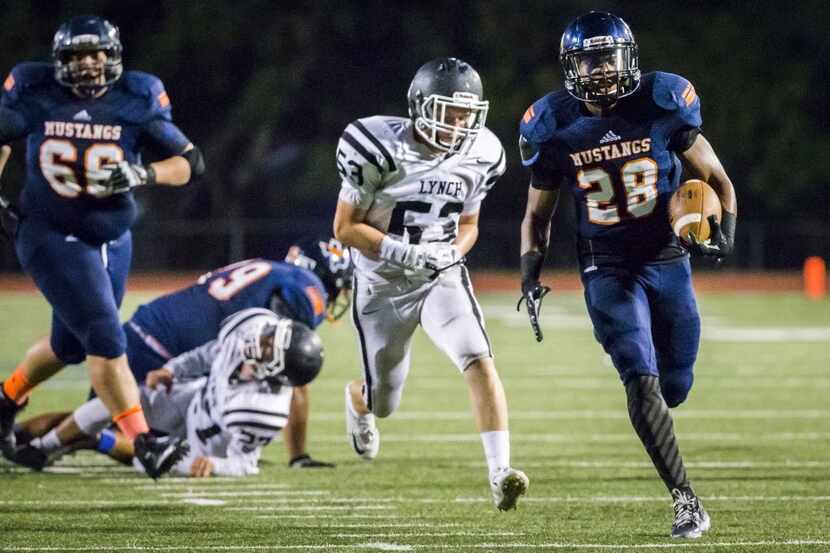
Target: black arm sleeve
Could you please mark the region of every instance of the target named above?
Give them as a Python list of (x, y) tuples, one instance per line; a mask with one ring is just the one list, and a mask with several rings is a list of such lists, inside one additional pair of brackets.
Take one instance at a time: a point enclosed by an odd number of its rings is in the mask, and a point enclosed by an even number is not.
[(690, 148), (701, 131), (700, 127), (684, 127), (679, 129), (674, 133), (669, 141), (668, 149), (681, 154)]

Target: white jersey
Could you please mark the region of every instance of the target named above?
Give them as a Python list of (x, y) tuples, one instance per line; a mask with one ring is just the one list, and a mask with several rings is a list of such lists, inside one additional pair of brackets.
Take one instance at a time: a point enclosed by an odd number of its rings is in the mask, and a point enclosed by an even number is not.
[[(465, 153), (440, 155), (416, 140), (411, 120), (399, 117), (375, 116), (355, 121), (347, 126), (338, 144), (337, 165), (342, 181), (339, 199), (366, 211), (365, 223), (405, 243), (451, 242), (457, 237), (459, 216), (477, 213), (484, 198), (505, 170), (505, 152), (499, 140), (489, 129), (482, 129), (472, 146)], [(389, 280), (404, 274), (404, 269), (394, 262), (369, 258), (353, 248), (352, 253), (357, 271), (371, 279), (373, 273)]]
[(239, 381), (238, 375), (243, 359), (238, 343), (240, 337), (258, 316), (274, 317), (273, 313), (263, 309), (246, 309), (231, 316), (224, 323), (217, 340), (191, 352), (191, 360), (181, 359), (178, 367), (188, 367), (184, 372), (174, 365), (174, 374), (188, 372), (194, 377), (199, 371), (193, 371), (194, 357), (212, 358), (206, 383), (190, 402), (187, 412), (187, 436), (191, 449), (190, 454), (177, 465), (176, 472), (189, 474), (190, 467), (196, 456), (210, 457), (214, 464), (214, 474), (221, 476), (239, 476), (258, 473), (257, 465), (263, 447), (279, 434), (288, 419), (293, 389), (289, 386), (278, 387), (263, 381)]

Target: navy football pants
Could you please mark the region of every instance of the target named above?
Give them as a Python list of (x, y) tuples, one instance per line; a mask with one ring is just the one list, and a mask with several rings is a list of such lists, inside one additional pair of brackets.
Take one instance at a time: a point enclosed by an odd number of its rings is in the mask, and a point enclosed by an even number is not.
[(671, 408), (685, 401), (693, 382), (693, 368), (697, 354), (700, 336), (700, 320), (691, 281), (691, 271), (688, 257), (675, 262), (639, 266), (634, 268), (602, 267), (582, 275), (588, 312), (593, 323), (595, 336), (610, 356), (624, 384), (636, 376), (647, 375), (658, 376), (665, 401)]
[(118, 309), (123, 298), (132, 255), (132, 239), (129, 231), (117, 239), (102, 245), (93, 245), (57, 231), (44, 222), (28, 216), (21, 223), (16, 234), (16, 250), (23, 269), (30, 275), (53, 309), (51, 336), (51, 347), (60, 360), (67, 364), (81, 363), (88, 354), (112, 359), (125, 353), (126, 338), (119, 320)]

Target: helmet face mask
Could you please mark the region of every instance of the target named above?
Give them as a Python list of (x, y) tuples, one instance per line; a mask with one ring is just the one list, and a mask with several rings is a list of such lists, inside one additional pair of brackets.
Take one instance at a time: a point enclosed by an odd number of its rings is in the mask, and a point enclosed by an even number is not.
[(56, 33), (53, 42), (53, 60), (56, 82), (69, 88), (77, 95), (83, 97), (97, 97), (120, 78), (123, 72), (122, 46), (117, 28), (106, 20), (95, 16), (81, 16), (72, 19), (62, 25)]
[(267, 318), (260, 321), (248, 332), (240, 338), (239, 348), (245, 362), (249, 364), (254, 370), (254, 377), (258, 380), (281, 380), (280, 376), (286, 365), (285, 359), (286, 351), (290, 347), (292, 335), (292, 321), (288, 319)]
[(414, 117), (415, 129), (421, 138), (431, 146), (442, 151), (456, 152), (462, 149), (467, 144), (471, 145), (484, 125), (489, 108), (489, 102), (479, 100), (477, 95), (463, 92), (455, 92), (452, 97), (433, 94), (416, 104)]
[(562, 37), (560, 52), (560, 60), (564, 74), (565, 89), (573, 96), (581, 101), (606, 106), (612, 105), (618, 100), (635, 92), (640, 83), (640, 72), (638, 62), (638, 49), (632, 33), (623, 20), (611, 14), (600, 12), (592, 12), (578, 18), (567, 27)]
[(353, 267), (349, 250), (343, 246), (341, 242), (333, 238), (302, 239), (290, 247), (285, 258), (286, 262), (303, 268), (315, 273), (323, 283), (328, 296), (327, 313), (328, 320), (337, 320), (345, 314), (351, 303), (351, 292)]
[(413, 120), (415, 132), (418, 138), (436, 150), (455, 153), (467, 150), (471, 147), (480, 131), (484, 128), (490, 103), (483, 98), (483, 89), (479, 75), (470, 65), (456, 58), (438, 58), (427, 63), (420, 68), (413, 79), (407, 94), (410, 118)]

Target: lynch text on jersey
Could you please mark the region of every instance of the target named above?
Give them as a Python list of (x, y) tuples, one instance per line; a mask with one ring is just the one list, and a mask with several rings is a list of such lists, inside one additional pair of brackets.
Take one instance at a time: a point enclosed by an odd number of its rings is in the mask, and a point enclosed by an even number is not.
[(651, 151), (651, 138), (643, 138), (639, 139), (609, 144), (571, 154), (569, 154), (576, 167), (580, 167), (585, 164), (611, 160), (647, 152)]
[(110, 125), (55, 121), (44, 121), (44, 136), (50, 136), (96, 140), (111, 140), (116, 141), (120, 139), (122, 129), (120, 125)]
[(419, 192), (424, 194), (448, 195), (456, 198), (460, 198), (464, 192), (463, 188), (464, 184), (463, 181), (431, 180), (425, 180), (421, 179)]

